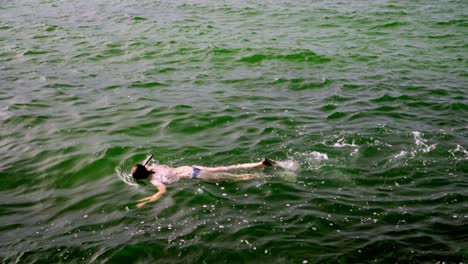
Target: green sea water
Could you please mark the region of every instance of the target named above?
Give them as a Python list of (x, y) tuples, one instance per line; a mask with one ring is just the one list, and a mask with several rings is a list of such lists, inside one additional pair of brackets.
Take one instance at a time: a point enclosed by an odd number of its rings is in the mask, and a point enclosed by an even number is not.
[[(0, 0), (0, 259), (2, 263), (468, 263), (468, 60), (468, 5), (466, 1), (296, 1), (130, 0), (112, 1)], [(297, 172), (281, 168), (262, 168), (263, 178), (250, 181), (205, 182), (191, 179), (170, 184), (163, 199), (136, 210), (136, 201), (155, 192), (151, 185), (132, 186), (121, 180), (135, 162), (140, 162), (151, 152), (156, 162), (173, 166), (192, 165), (216, 166), (259, 161), (264, 157), (293, 162), (301, 167)]]

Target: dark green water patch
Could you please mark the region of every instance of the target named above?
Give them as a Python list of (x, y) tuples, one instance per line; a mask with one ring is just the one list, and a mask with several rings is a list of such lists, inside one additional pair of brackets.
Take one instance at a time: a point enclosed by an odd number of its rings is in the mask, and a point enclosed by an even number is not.
[(397, 21), (396, 22), (392, 22), (380, 25), (378, 25), (372, 28), (372, 29), (376, 29), (391, 28), (404, 26), (409, 24), (405, 22), (401, 22)]
[(302, 51), (298, 51), (297, 53), (282, 54), (270, 53), (265, 54), (259, 53), (247, 56), (243, 56), (240, 60), (242, 62), (253, 63), (257, 63), (261, 62), (265, 60), (276, 60), (299, 63), (303, 62), (315, 64), (320, 64), (329, 62), (331, 59), (319, 55), (309, 50)]
[(23, 53), (23, 54), (27, 56), (36, 55), (42, 55), (50, 53), (48, 52), (50, 51), (40, 50), (29, 50)]
[(58, 89), (62, 88), (69, 89), (74, 88), (81, 87), (83, 86), (79, 84), (75, 84), (59, 83), (55, 83), (53, 84), (49, 84), (44, 87), (49, 88), (53, 88), (55, 89), (60, 88)]
[(51, 25), (49, 26), (45, 29), (48, 33), (49, 32), (55, 31), (60, 28), (59, 26), (55, 25)]
[(0, 26), (0, 30), (9, 30), (14, 28), (11, 26)]
[(453, 25), (465, 27), (468, 26), (468, 23), (466, 19), (454, 19), (452, 20), (436, 22), (433, 24), (440, 26), (451, 26)]
[(290, 84), (288, 87), (289, 89), (297, 91), (309, 89), (315, 89), (322, 88), (328, 86), (332, 83), (332, 81), (324, 78), (322, 82), (306, 82), (294, 84)]
[(321, 107), (321, 110), (325, 111), (329, 112), (327, 111), (332, 111), (336, 109), (337, 107), (337, 105), (329, 104), (328, 105), (324, 105), (326, 106)]
[(328, 116), (327, 119), (339, 119), (344, 117), (347, 116), (347, 113), (343, 112), (334, 112), (334, 113)]
[(132, 20), (137, 21), (143, 21), (147, 20), (147, 18), (136, 16), (132, 17)]
[(375, 99), (373, 99), (370, 101), (377, 103), (389, 102), (400, 101), (416, 101), (416, 98), (413, 98), (407, 95), (394, 96), (387, 94)]
[(48, 38), (51, 36), (47, 35), (36, 35), (32, 38), (35, 39), (43, 39)]
[(150, 88), (157, 87), (165, 85), (159, 82), (136, 82), (129, 85), (130, 88)]

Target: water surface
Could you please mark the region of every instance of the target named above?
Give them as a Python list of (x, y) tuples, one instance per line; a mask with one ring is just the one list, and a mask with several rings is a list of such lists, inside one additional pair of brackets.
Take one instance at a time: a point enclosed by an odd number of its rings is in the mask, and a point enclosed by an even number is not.
[[(468, 224), (467, 55), (467, 6), (465, 1), (212, 1), (208, 0), (144, 1), (74, 1), (29, 0), (0, 2), (0, 189), (0, 256), (3, 263), (119, 263), (123, 262), (290, 263), (365, 263), (369, 262), (440, 263), (466, 263), (468, 259)], [(150, 185), (136, 187), (125, 184), (118, 175), (153, 153), (157, 162), (174, 166), (197, 164), (211, 166), (257, 161), (265, 157), (298, 162), (302, 169), (295, 174), (283, 169), (264, 169), (265, 178), (247, 182), (217, 182), (181, 181), (170, 185), (163, 199), (138, 211), (135, 201), (154, 192)]]

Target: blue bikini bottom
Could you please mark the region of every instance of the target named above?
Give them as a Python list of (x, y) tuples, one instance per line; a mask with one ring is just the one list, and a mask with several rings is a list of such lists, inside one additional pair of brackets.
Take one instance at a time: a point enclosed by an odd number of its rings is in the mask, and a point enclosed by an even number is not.
[(196, 179), (199, 174), (199, 173), (201, 170), (200, 168), (194, 167), (193, 168), (192, 179)]

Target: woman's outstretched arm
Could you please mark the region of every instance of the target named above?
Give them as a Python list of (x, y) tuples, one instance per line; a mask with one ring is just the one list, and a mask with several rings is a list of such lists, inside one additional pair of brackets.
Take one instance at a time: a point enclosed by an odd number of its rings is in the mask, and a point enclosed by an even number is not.
[(137, 201), (139, 202), (136, 207), (138, 208), (142, 208), (146, 203), (153, 202), (161, 198), (166, 191), (166, 186), (161, 182), (156, 180), (152, 180), (151, 183), (157, 188), (158, 192), (157, 192), (153, 195), (149, 196), (139, 200)]

